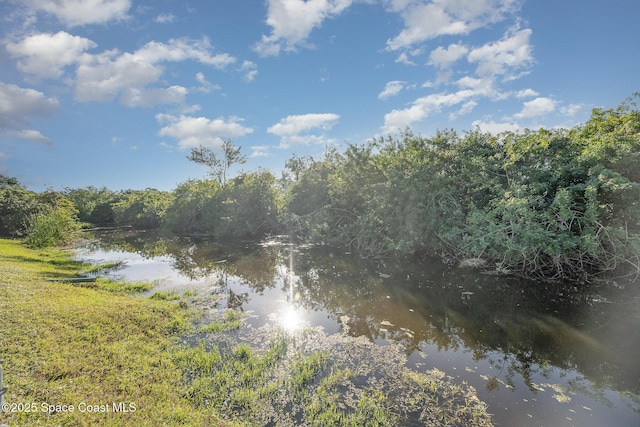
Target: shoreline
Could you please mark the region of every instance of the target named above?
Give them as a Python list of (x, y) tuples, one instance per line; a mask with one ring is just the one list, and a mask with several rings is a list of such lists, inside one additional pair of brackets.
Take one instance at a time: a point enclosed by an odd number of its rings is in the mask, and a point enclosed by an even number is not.
[[(137, 284), (118, 286), (106, 280), (89, 283), (68, 284), (46, 282), (45, 277), (54, 274), (72, 276), (85, 267), (60, 249), (34, 250), (25, 248), (18, 241), (1, 239), (0, 267), (6, 322), (0, 327), (5, 337), (0, 346), (0, 358), (5, 359), (5, 384), (9, 387), (5, 399), (16, 410), (2, 413), (2, 421), (10, 425), (82, 423), (99, 423), (103, 425), (228, 425), (239, 422), (252, 425), (269, 419), (280, 425), (316, 424), (329, 420), (340, 421), (377, 420), (377, 425), (394, 425), (405, 417), (420, 417), (425, 425), (439, 417), (453, 425), (492, 425), (484, 404), (477, 399), (474, 390), (439, 373), (419, 374), (406, 369), (398, 349), (378, 347), (341, 334), (329, 336), (314, 328), (295, 335), (287, 335), (277, 329), (266, 329), (248, 334), (240, 318), (225, 319), (224, 313), (217, 311), (211, 324), (197, 327), (197, 321), (204, 314), (193, 306), (194, 296), (152, 294), (148, 297), (132, 297)], [(395, 351), (396, 357), (383, 357), (372, 364), (363, 363), (370, 353)], [(361, 363), (349, 364), (346, 359), (358, 348), (362, 355)], [(386, 372), (383, 381), (361, 381), (369, 375), (372, 380)], [(185, 346), (186, 337), (193, 337), (194, 345)], [(80, 404), (95, 411), (76, 411)], [(43, 401), (52, 411), (40, 411)], [(227, 386), (227, 393), (218, 393), (223, 385)], [(101, 411), (115, 407), (123, 411)]]

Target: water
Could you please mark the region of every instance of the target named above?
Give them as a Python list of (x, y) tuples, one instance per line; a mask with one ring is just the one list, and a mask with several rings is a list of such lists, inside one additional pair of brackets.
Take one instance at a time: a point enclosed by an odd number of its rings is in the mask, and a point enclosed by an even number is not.
[(199, 294), (219, 293), (225, 296), (217, 305), (251, 313), (250, 322), (256, 326), (273, 321), (293, 330), (307, 325), (322, 326), (329, 333), (337, 332), (347, 325), (351, 335), (366, 337), (381, 346), (393, 341), (404, 345), (410, 367), (417, 370), (440, 369), (457, 380), (463, 380), (475, 387), (481, 400), (486, 401), (497, 425), (516, 427), (542, 426), (561, 427), (640, 426), (640, 282), (613, 280), (606, 286), (592, 286), (587, 290), (482, 274), (478, 271), (446, 266), (437, 260), (430, 261), (410, 259), (371, 262), (335, 248), (295, 246), (281, 241), (225, 246), (203, 239), (161, 238), (152, 232), (116, 232), (97, 233), (96, 239), (81, 250), (80, 258), (94, 262), (124, 261), (124, 267), (109, 274), (132, 280), (156, 281), (155, 291), (196, 290)]

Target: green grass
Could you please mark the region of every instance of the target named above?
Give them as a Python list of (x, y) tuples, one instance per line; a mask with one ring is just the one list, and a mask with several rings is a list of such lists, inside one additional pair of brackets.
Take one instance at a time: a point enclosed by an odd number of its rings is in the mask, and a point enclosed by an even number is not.
[(82, 413), (77, 410), (73, 412), (49, 414), (42, 412), (0, 414), (0, 422), (13, 426), (78, 426), (87, 425), (128, 426), (187, 425), (204, 426), (229, 425), (222, 422), (215, 412), (197, 409), (183, 394), (182, 370), (173, 363), (173, 355), (180, 350), (176, 343), (176, 335), (185, 331), (190, 325), (190, 313), (175, 303), (144, 298), (133, 298), (121, 289), (114, 290), (108, 282), (98, 282), (97, 287), (90, 289), (69, 284), (46, 282), (49, 277), (74, 277), (83, 265), (72, 260), (66, 252), (52, 249), (30, 250), (16, 241), (0, 239), (0, 348), (0, 359), (4, 359), (4, 385), (9, 386), (4, 402), (64, 405), (77, 405), (81, 402), (109, 405), (120, 402), (135, 402), (136, 411), (128, 413)]
[(149, 291), (153, 289), (154, 285), (150, 283), (142, 282), (135, 282), (119, 281), (102, 278), (97, 278), (96, 282), (85, 282), (73, 283), (73, 286), (91, 289), (101, 290), (117, 294), (126, 294), (133, 295)]
[(243, 315), (241, 313), (234, 310), (228, 310), (223, 314), (221, 318), (215, 320), (211, 323), (203, 326), (199, 328), (199, 331), (205, 333), (211, 333), (226, 332), (239, 329), (241, 327)]

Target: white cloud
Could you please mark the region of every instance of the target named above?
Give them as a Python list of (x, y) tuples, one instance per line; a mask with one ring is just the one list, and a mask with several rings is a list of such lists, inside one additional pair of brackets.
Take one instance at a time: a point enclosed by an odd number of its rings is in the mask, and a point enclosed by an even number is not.
[(331, 113), (311, 113), (300, 115), (291, 115), (284, 118), (278, 123), (268, 128), (267, 132), (274, 134), (281, 137), (281, 148), (287, 148), (293, 145), (306, 145), (320, 143), (325, 143), (328, 141), (323, 135), (308, 134), (308, 132), (317, 129), (326, 131), (332, 129), (339, 119), (339, 115)]
[(514, 115), (515, 118), (520, 119), (530, 118), (537, 117), (548, 114), (556, 110), (556, 101), (550, 98), (544, 97), (539, 97), (533, 100), (523, 103), (523, 109), (518, 113)]
[(404, 21), (404, 29), (394, 38), (387, 41), (387, 49), (392, 50), (405, 49), (422, 42), (444, 35), (460, 35), (467, 34), (474, 30), (503, 20), (519, 6), (519, 0), (434, 0), (430, 2), (424, 2), (412, 0), (390, 0), (389, 11), (400, 13)]
[(515, 96), (518, 98), (524, 98), (537, 96), (540, 94), (539, 93), (532, 89), (528, 88), (527, 89), (521, 90), (517, 92)]
[(146, 93), (143, 105), (151, 106), (152, 99), (157, 99), (159, 103), (174, 102), (180, 102), (184, 97), (184, 92), (176, 86), (164, 89), (147, 89), (146, 86), (158, 82), (164, 70), (160, 64), (167, 62), (175, 62), (187, 60), (192, 60), (221, 69), (235, 62), (235, 58), (225, 53), (213, 55), (210, 51), (211, 47), (207, 38), (202, 40), (172, 39), (167, 43), (152, 41), (133, 53), (121, 53), (115, 50), (108, 51), (95, 55), (84, 54), (80, 59), (76, 74), (77, 79), (75, 94), (76, 99), (80, 101), (108, 101), (119, 97), (123, 104), (132, 106), (139, 105), (136, 100), (131, 104), (131, 100), (140, 99), (137, 94)]
[(436, 83), (445, 83), (449, 81), (453, 75), (453, 71), (450, 67), (457, 61), (468, 53), (469, 49), (467, 46), (460, 44), (450, 44), (448, 48), (440, 47), (431, 52), (428, 64), (436, 67), (439, 69), (436, 80)]
[(269, 151), (271, 147), (266, 145), (259, 145), (257, 146), (251, 146), (252, 152), (253, 153), (249, 156), (253, 158), (265, 157), (269, 157), (272, 155)]
[(461, 108), (457, 111), (449, 114), (449, 119), (453, 121), (459, 117), (470, 113), (478, 104), (476, 101), (472, 100), (463, 104)]
[(47, 98), (43, 93), (33, 89), (24, 88), (11, 84), (7, 84), (0, 82), (0, 127), (4, 128), (15, 127), (23, 127), (28, 123), (27, 118), (32, 117), (51, 117), (58, 109), (59, 105), (57, 100), (53, 98)]
[(405, 27), (397, 37), (387, 42), (388, 49), (393, 50), (408, 47), (416, 43), (431, 39), (440, 35), (464, 34), (469, 31), (468, 25), (464, 22), (456, 19), (448, 14), (440, 4), (434, 3), (422, 3), (413, 5), (405, 10), (402, 14), (405, 23)]
[(168, 88), (128, 88), (121, 94), (120, 101), (125, 105), (131, 107), (150, 107), (162, 104), (180, 104), (184, 102), (187, 93), (187, 89), (181, 86), (172, 86)]
[(196, 75), (196, 79), (200, 85), (201, 86), (196, 89), (198, 92), (207, 93), (211, 92), (213, 90), (220, 90), (220, 86), (216, 85), (215, 85), (207, 80), (203, 73), (197, 73)]
[(160, 14), (155, 18), (155, 22), (160, 23), (170, 23), (174, 22), (176, 17), (171, 13), (167, 13), (169, 14)]
[(33, 9), (51, 14), (55, 16), (66, 25), (71, 27), (92, 24), (103, 24), (113, 20), (125, 19), (131, 6), (131, 0), (28, 0), (24, 0), (25, 4)]
[(31, 129), (26, 129), (16, 130), (11, 129), (7, 130), (0, 130), (0, 135), (10, 138), (24, 139), (33, 142), (48, 145), (52, 144), (51, 140), (40, 133), (39, 131)]
[(239, 71), (245, 73), (245, 78), (244, 76), (245, 81), (250, 82), (254, 81), (256, 78), (258, 74), (257, 65), (251, 61), (245, 60), (242, 65)]
[(12, 138), (24, 139), (39, 143), (50, 144), (50, 140), (38, 131), (33, 129), (29, 129), (30, 125), (29, 118), (34, 117), (51, 117), (58, 109), (59, 105), (57, 100), (53, 98), (47, 98), (43, 93), (33, 89), (24, 88), (11, 84), (7, 84), (0, 82), (0, 134)]
[(84, 55), (81, 59), (76, 72), (76, 79), (75, 98), (80, 101), (109, 101), (119, 96), (124, 92), (131, 89), (144, 87), (159, 80), (163, 70), (154, 63), (136, 54), (127, 53), (121, 54), (115, 50), (111, 50), (95, 55)]
[(253, 132), (253, 129), (242, 125), (243, 118), (235, 117), (210, 119), (205, 117), (177, 116), (165, 114), (159, 114), (155, 117), (160, 124), (167, 124), (159, 130), (159, 136), (166, 136), (174, 138), (179, 141), (179, 147), (183, 149), (201, 146), (216, 147), (220, 147), (225, 139), (242, 137)]
[(261, 40), (254, 45), (254, 49), (262, 56), (277, 56), (283, 47), (287, 51), (295, 50), (298, 46), (304, 46), (312, 30), (320, 26), (325, 19), (340, 15), (354, 0), (268, 0), (268, 6), (266, 23), (272, 28), (270, 35), (263, 35)]
[(472, 49), (468, 56), (469, 62), (478, 63), (476, 73), (480, 76), (493, 76), (506, 74), (511, 70), (516, 70), (522, 67), (527, 66), (533, 61), (532, 50), (529, 42), (532, 32), (530, 29), (525, 29), (516, 32), (512, 35), (495, 42), (488, 43), (480, 47)]
[(268, 128), (267, 132), (280, 136), (285, 136), (297, 134), (306, 131), (317, 128), (325, 130), (330, 130), (336, 123), (340, 117), (339, 115), (330, 113), (321, 113), (319, 114), (313, 113), (301, 115), (291, 115), (286, 117), (276, 124)]
[(385, 88), (378, 96), (379, 99), (385, 99), (398, 94), (402, 90), (404, 86), (404, 82), (400, 81), (391, 81), (386, 83)]
[(401, 63), (407, 65), (416, 65), (416, 63), (410, 60), (409, 57), (406, 52), (402, 52), (396, 59), (395, 62), (397, 63)]
[(454, 63), (458, 60), (463, 57), (468, 53), (469, 49), (467, 46), (460, 44), (450, 44), (447, 48), (439, 47), (431, 52), (430, 57), (429, 64), (437, 67), (442, 69), (450, 67)]
[(174, 62), (188, 60), (192, 60), (221, 69), (236, 62), (235, 58), (225, 53), (212, 55), (210, 51), (212, 48), (209, 39), (205, 38), (198, 40), (183, 38), (177, 39), (170, 39), (168, 43), (157, 42), (155, 41), (150, 42), (132, 54), (135, 59), (151, 63), (170, 61)]
[(389, 132), (394, 132), (401, 131), (410, 126), (415, 122), (421, 121), (433, 113), (441, 110), (442, 107), (449, 107), (469, 101), (479, 93), (474, 90), (466, 89), (454, 93), (446, 94), (434, 94), (419, 98), (408, 108), (400, 110), (393, 110), (385, 115), (385, 120), (384, 131)]
[(477, 78), (466, 76), (461, 78), (456, 82), (460, 90), (469, 89), (473, 90), (475, 93), (475, 95), (481, 95), (487, 97), (498, 97), (499, 95), (497, 91), (494, 86), (495, 82), (492, 78)]
[(24, 72), (40, 78), (58, 78), (62, 76), (65, 67), (76, 63), (84, 51), (96, 47), (96, 43), (88, 39), (61, 31), (55, 34), (45, 33), (37, 34), (26, 37), (17, 43), (8, 43), (6, 47), (11, 56), (17, 59), (17, 68)]
[(585, 107), (584, 106), (583, 104), (570, 104), (570, 105), (566, 107), (562, 107), (560, 110), (562, 114), (572, 117), (574, 116)]

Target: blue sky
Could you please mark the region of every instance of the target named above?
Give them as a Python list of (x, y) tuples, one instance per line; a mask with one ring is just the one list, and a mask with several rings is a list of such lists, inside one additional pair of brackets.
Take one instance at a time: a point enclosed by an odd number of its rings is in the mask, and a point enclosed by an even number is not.
[(13, 176), (35, 191), (103, 185), (115, 190), (153, 187), (169, 191), (185, 179), (205, 177), (206, 169), (185, 159), (191, 147), (202, 145), (218, 148), (224, 139), (231, 139), (249, 158), (243, 169), (269, 168), (278, 175), (290, 154), (321, 156), (327, 146), (362, 142), (407, 128), (428, 137), (440, 129), (500, 131), (574, 126), (587, 120), (593, 107), (614, 108), (640, 88), (639, 24), (640, 2), (633, 0), (271, 0), (184, 1), (152, 0), (0, 0), (0, 174)]

